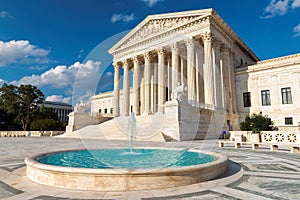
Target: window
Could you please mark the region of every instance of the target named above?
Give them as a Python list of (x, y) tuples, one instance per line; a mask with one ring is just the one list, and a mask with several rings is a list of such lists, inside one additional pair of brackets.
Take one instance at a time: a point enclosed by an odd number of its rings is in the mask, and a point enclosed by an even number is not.
[(105, 114), (107, 114), (107, 108), (105, 108), (104, 111)]
[(283, 88), (281, 89), (282, 97), (282, 104), (292, 104), (292, 101), (291, 88), (289, 87), (285, 88)]
[(243, 93), (244, 107), (251, 107), (251, 96), (250, 92), (247, 92)]
[(110, 109), (110, 114), (113, 114), (113, 108)]
[(102, 111), (100, 108), (99, 111), (100, 115)]
[(285, 120), (285, 125), (293, 125), (293, 118), (291, 117), (286, 117)]
[(271, 105), (270, 94), (270, 90), (262, 90), (261, 93), (262, 105), (264, 106)]

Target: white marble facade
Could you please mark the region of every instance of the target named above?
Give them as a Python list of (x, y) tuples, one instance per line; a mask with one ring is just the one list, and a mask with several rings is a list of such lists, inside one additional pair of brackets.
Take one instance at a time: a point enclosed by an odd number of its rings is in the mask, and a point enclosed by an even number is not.
[[(237, 66), (235, 75), (236, 83), (237, 103), (237, 107), (240, 118), (240, 120), (243, 120), (245, 116), (250, 113), (261, 113), (264, 115), (268, 115), (275, 123), (278, 128), (285, 131), (288, 130), (298, 130), (300, 123), (300, 54), (293, 54), (295, 55), (286, 56), (263, 61), (258, 62), (252, 65)], [(244, 94), (248, 92), (250, 95), (250, 105), (244, 105)]]
[[(300, 95), (299, 80), (299, 55), (292, 56), (266, 61), (261, 61), (213, 9), (191, 11), (153, 15), (149, 16), (110, 49), (109, 53), (113, 55), (114, 75), (114, 92), (92, 96), (92, 112), (99, 112), (99, 109), (110, 109), (114, 117), (128, 116), (132, 110), (138, 115), (146, 115), (165, 112), (165, 103), (171, 100), (171, 94), (178, 85), (184, 85), (187, 90), (187, 100), (191, 106), (203, 105), (214, 110), (223, 111), (227, 114), (224, 123), (230, 129), (238, 129), (240, 122), (246, 114), (262, 112), (272, 118), (278, 126), (284, 126), (285, 116), (292, 117), (295, 125), (300, 121), (300, 102), (296, 97)], [(281, 87), (291, 87), (293, 100), (292, 104), (286, 105), (281, 105)], [(261, 89), (271, 90), (271, 105), (261, 106)], [(246, 91), (251, 93), (251, 107), (244, 107), (243, 95)], [(123, 79), (123, 87), (121, 93), (120, 86), (121, 75)], [(111, 107), (104, 106), (105, 102), (109, 102)], [(130, 89), (130, 82), (134, 84)], [(119, 73), (122, 67), (123, 74)]]

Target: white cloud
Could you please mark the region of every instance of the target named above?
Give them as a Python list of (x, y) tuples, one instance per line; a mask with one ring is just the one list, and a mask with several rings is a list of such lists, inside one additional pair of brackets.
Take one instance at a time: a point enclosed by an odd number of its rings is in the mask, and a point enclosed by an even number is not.
[(78, 58), (81, 58), (84, 51), (84, 49), (82, 49), (79, 51)]
[(300, 7), (300, 0), (294, 0), (291, 6), (293, 9), (296, 8)]
[(299, 37), (300, 35), (300, 24), (296, 25), (298, 26), (295, 26), (293, 30), (295, 34), (294, 35), (293, 37)]
[(44, 49), (39, 48), (36, 46), (29, 43), (30, 42), (25, 40), (21, 40), (17, 41), (13, 40), (12, 41), (6, 42), (0, 41), (0, 67), (3, 66), (10, 64), (17, 63), (44, 63), (48, 62), (48, 60), (46, 56), (49, 54), (49, 51)]
[(106, 74), (108, 77), (113, 76), (113, 73), (111, 72), (107, 72)]
[(277, 15), (283, 15), (287, 13), (289, 8), (289, 1), (291, 0), (271, 0), (271, 1), (268, 6), (264, 9), (264, 16), (261, 18), (271, 18)]
[(128, 15), (126, 14), (113, 14), (111, 18), (111, 22), (114, 23), (119, 22), (117, 21), (122, 21), (126, 23), (131, 21), (135, 19), (134, 14), (135, 13), (132, 13)]
[(161, 0), (140, 0), (143, 2), (149, 7), (152, 7), (157, 4), (157, 3), (163, 1)]
[(34, 74), (30, 76), (26, 76), (19, 80), (10, 83), (16, 85), (27, 84), (31, 84), (36, 86), (40, 88), (45, 86), (49, 86), (55, 88), (63, 88), (73, 86), (76, 82), (76, 85), (80, 85), (81, 88), (85, 88), (94, 87), (95, 83), (98, 79), (100, 68), (100, 62), (88, 61), (85, 63), (76, 62), (70, 66), (60, 65), (45, 72), (40, 75), (36, 75)]
[(63, 96), (59, 95), (50, 95), (52, 96), (48, 96), (46, 99), (46, 101), (59, 102), (61, 102), (71, 104), (71, 102), (72, 98), (70, 97), (64, 98)]
[(0, 87), (2, 87), (2, 86), (6, 81), (2, 79), (0, 79)]
[(9, 13), (6, 11), (0, 11), (0, 18), (6, 18), (11, 17)]

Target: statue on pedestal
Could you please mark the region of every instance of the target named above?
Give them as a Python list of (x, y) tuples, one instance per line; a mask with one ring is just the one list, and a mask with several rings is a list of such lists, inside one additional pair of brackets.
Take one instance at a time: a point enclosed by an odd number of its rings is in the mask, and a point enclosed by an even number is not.
[(181, 101), (187, 100), (187, 88), (184, 84), (180, 85), (179, 81), (177, 86), (173, 91), (171, 95), (171, 99), (172, 101), (176, 100)]
[(83, 102), (81, 99), (80, 104), (77, 103), (74, 108), (74, 112), (77, 113), (84, 113), (86, 110), (86, 104), (84, 103)]

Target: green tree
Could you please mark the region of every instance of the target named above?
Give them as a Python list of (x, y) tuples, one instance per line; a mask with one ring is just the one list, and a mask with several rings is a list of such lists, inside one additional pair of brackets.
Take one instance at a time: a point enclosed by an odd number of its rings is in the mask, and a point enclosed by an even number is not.
[(7, 112), (5, 113), (11, 114), (16, 116), (18, 111), (17, 108), (19, 107), (18, 102), (19, 96), (18, 98), (17, 89), (18, 89), (16, 86), (12, 85), (7, 85), (5, 82), (2, 87), (0, 89), (0, 108), (5, 111)]
[(273, 123), (270, 118), (267, 117), (260, 114), (255, 114), (255, 113), (250, 116), (248, 114), (245, 118), (245, 121), (240, 124), (240, 129), (243, 131), (250, 131), (255, 132), (266, 131), (270, 131), (274, 130)]
[(56, 113), (50, 108), (44, 107), (40, 107), (32, 112), (31, 119), (32, 117), (32, 121), (30, 125), (30, 130), (45, 131), (50, 131), (65, 130), (65, 128), (67, 124), (66, 122), (62, 122), (58, 120), (58, 117)]
[(44, 100), (44, 95), (36, 86), (28, 85), (22, 85), (18, 87), (11, 85), (3, 84), (2, 88), (0, 88), (0, 108), (4, 110), (9, 114), (11, 114), (15, 116), (15, 120), (18, 124), (22, 125), (22, 129), (25, 131), (27, 130), (30, 123), (30, 116), (32, 112), (36, 109), (38, 103), (42, 103)]
[(24, 131), (26, 131), (30, 123), (30, 114), (35, 110), (38, 103), (43, 103), (44, 99), (44, 95), (36, 86), (28, 85), (22, 85), (18, 88), (19, 102), (19, 112), (17, 118), (17, 119), (21, 121), (22, 127)]

